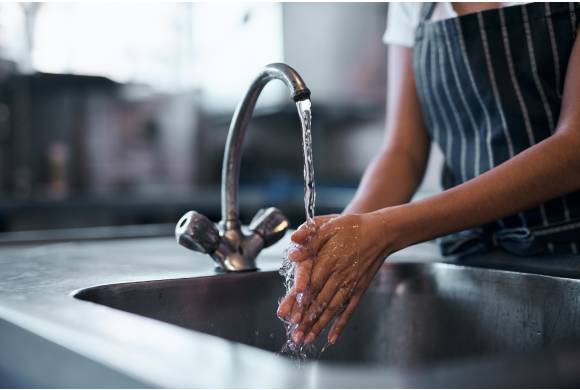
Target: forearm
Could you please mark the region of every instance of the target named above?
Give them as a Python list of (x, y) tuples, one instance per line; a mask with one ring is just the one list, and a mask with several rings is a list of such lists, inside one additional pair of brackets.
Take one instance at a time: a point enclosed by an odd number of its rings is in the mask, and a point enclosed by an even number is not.
[(375, 157), (366, 170), (358, 189), (353, 199), (342, 213), (362, 213), (369, 212), (392, 206), (400, 205), (409, 201), (419, 185), (423, 175), (422, 167), (414, 167), (406, 154), (395, 150), (387, 150)]
[(394, 213), (399, 214), (401, 221), (393, 249), (397, 249), (471, 227), (481, 225), (538, 205), (546, 201), (580, 189), (580, 111), (578, 103), (580, 102), (580, 37), (575, 42), (568, 67), (558, 124), (553, 135), (486, 173), (463, 184), (429, 198), (403, 206), (392, 208)]
[(458, 186), (426, 199), (398, 207), (379, 211), (385, 214), (393, 213), (398, 214), (394, 219), (398, 221), (398, 236), (394, 245), (394, 251), (407, 246), (471, 227), (481, 225), (535, 206), (548, 200), (580, 189), (580, 134), (576, 131), (562, 131), (525, 151), (508, 161), (478, 177)]
[(412, 65), (412, 51), (407, 47), (391, 45), (389, 49), (387, 107), (385, 130), (385, 138), (381, 149), (366, 170), (355, 196), (343, 213), (364, 213), (374, 211), (386, 207), (407, 203), (419, 185), (425, 171), (431, 143), (424, 126), (418, 97), (416, 93), (415, 80)]

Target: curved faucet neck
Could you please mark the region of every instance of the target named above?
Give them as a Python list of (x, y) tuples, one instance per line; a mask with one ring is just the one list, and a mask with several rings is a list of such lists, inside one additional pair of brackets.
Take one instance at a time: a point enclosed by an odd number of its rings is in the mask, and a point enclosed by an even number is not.
[(225, 230), (241, 229), (238, 217), (238, 187), (242, 145), (247, 127), (250, 121), (258, 98), (265, 85), (272, 80), (277, 79), (283, 81), (291, 92), (291, 99), (296, 102), (310, 98), (310, 92), (299, 74), (287, 64), (275, 63), (266, 66), (254, 80), (236, 109), (231, 122), (226, 143), (222, 169), (221, 203), (222, 219), (223, 226)]

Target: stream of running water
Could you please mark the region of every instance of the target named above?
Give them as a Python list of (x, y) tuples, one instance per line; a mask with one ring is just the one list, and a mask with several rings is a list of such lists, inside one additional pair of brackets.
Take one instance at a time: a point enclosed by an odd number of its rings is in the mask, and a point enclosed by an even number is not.
[[(311, 101), (307, 99), (296, 103), (302, 129), (302, 140), (304, 163), (304, 200), (306, 223), (312, 223), (314, 216), (316, 196), (314, 177), (311, 125), (312, 124)], [(306, 346), (302, 345), (296, 345), (292, 340), (291, 334), (297, 326), (284, 319), (286, 329), (287, 339), (281, 350), (281, 353), (301, 362), (308, 359), (320, 356), (326, 347), (325, 345), (319, 352), (314, 344)], [(288, 260), (285, 254), (280, 273), (285, 279), (284, 283), (287, 295), (291, 291), (294, 283), (295, 264)], [(299, 300), (303, 297), (299, 296), (295, 299)]]

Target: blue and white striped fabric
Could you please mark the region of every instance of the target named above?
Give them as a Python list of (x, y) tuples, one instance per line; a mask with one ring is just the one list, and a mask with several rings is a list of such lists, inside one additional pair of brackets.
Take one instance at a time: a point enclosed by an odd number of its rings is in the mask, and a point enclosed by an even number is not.
[[(421, 15), (421, 22), (417, 28), (413, 53), (413, 63), (418, 92), (428, 130), (433, 140), (438, 143), (445, 156), (443, 187), (449, 188), (469, 180), (502, 163), (554, 133), (561, 106), (563, 85), (568, 63), (580, 24), (580, 5), (576, 3), (530, 3), (474, 13), (455, 18), (428, 22), (436, 3), (424, 3)], [(524, 255), (535, 255), (545, 253), (563, 253), (580, 254), (580, 192), (549, 201), (534, 208), (481, 227), (451, 235), (442, 239), (442, 250), (445, 255), (462, 255), (484, 251), (499, 246), (513, 253)]]

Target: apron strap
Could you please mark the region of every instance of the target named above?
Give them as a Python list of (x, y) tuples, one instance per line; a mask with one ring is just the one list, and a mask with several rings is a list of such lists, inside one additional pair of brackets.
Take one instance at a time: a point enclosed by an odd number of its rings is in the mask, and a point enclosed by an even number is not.
[(422, 4), (422, 5), (420, 13), (420, 20), (419, 18), (420, 23), (423, 23), (429, 20), (431, 17), (437, 4), (436, 2), (426, 2)]

